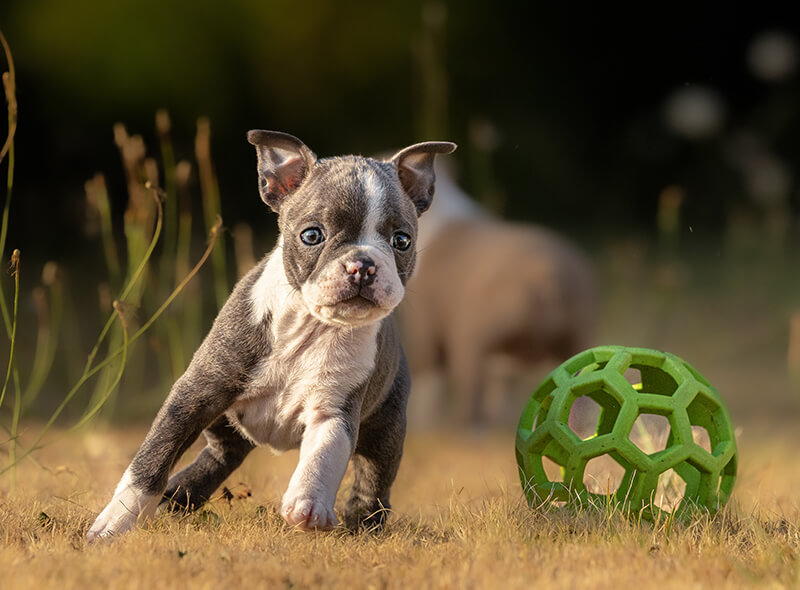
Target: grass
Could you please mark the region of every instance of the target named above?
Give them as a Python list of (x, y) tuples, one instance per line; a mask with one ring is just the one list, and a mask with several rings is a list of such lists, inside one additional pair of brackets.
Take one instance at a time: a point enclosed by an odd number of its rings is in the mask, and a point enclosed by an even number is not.
[(524, 502), (515, 471), (512, 431), (475, 437), (454, 433), (412, 434), (407, 441), (405, 457), (393, 491), (394, 513), (385, 532), (354, 536), (344, 531), (309, 534), (287, 527), (277, 514), (279, 500), (296, 462), (296, 453), (274, 456), (262, 449), (256, 450), (225, 485), (229, 489), (199, 513), (177, 517), (166, 515), (110, 544), (88, 547), (83, 539), (87, 526), (104, 504), (145, 432), (141, 428), (68, 435), (36, 456), (40, 465), (27, 461), (18, 468), (19, 487), (13, 494), (0, 479), (0, 563), (4, 588), (165, 587), (215, 588), (229, 585), (266, 587), (525, 588), (543, 583), (553, 587), (708, 587), (795, 586), (800, 583), (800, 535), (798, 531), (800, 464), (795, 452), (800, 437), (795, 433), (773, 433), (743, 447), (741, 476), (734, 502), (720, 515), (683, 524), (667, 521), (649, 525), (603, 510), (529, 509)]

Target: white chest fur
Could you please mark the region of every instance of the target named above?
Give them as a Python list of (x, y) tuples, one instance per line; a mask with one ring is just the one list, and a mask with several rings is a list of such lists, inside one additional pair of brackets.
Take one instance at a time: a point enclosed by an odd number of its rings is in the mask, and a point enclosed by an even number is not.
[(271, 352), (256, 368), (247, 388), (228, 411), (228, 417), (253, 443), (270, 446), (280, 451), (298, 447), (305, 429), (309, 423), (327, 418), (342, 410), (348, 397), (367, 380), (374, 369), (380, 323), (354, 328), (324, 324), (309, 313), (299, 293), (288, 285), (283, 268), (280, 245), (271, 255), (250, 296), (254, 313), (252, 321), (258, 325), (267, 312), (271, 315), (270, 332)]

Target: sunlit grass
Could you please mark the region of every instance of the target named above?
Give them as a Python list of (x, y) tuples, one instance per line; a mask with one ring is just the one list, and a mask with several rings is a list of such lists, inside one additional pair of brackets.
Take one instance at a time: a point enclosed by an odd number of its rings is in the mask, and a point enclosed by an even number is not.
[[(263, 587), (311, 586), (344, 587), (526, 588), (545, 583), (551, 587), (750, 587), (753, 583), (792, 585), (800, 573), (800, 539), (797, 502), (789, 505), (776, 498), (796, 496), (800, 465), (793, 452), (795, 438), (770, 438), (744, 456), (741, 484), (732, 504), (714, 518), (702, 515), (685, 522), (665, 518), (652, 523), (601, 506), (528, 508), (517, 480), (511, 432), (479, 437), (450, 434), (411, 434), (393, 495), (393, 513), (386, 531), (355, 536), (343, 530), (317, 534), (304, 534), (285, 525), (277, 513), (279, 501), (296, 461), (296, 452), (276, 457), (263, 450), (256, 451), (225, 484), (230, 493), (220, 493), (205, 509), (190, 515), (161, 515), (153, 522), (110, 543), (89, 547), (82, 538), (145, 432), (137, 429), (66, 436), (65, 443), (45, 449), (40, 455), (41, 467), (28, 462), (18, 470), (24, 485), (14, 493), (0, 492), (0, 561), (4, 585), (15, 588), (37, 587), (57, 580), (60, 587), (217, 587), (222, 584)], [(771, 464), (785, 465), (786, 469), (760, 471)]]

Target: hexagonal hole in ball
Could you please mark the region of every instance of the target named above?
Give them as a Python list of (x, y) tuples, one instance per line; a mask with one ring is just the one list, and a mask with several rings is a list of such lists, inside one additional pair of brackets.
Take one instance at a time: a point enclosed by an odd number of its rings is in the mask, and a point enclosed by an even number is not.
[(640, 450), (649, 455), (662, 451), (666, 449), (670, 431), (669, 421), (665, 416), (643, 413), (636, 418), (631, 431), (630, 439)]
[[(568, 424), (573, 432), (583, 441), (595, 435), (604, 435), (612, 432), (621, 409), (619, 401), (603, 387), (577, 396), (572, 404), (568, 418)], [(586, 409), (586, 416), (582, 416), (582, 411)], [(575, 427), (571, 426), (574, 419)]]
[(713, 452), (713, 449), (721, 442), (720, 432), (716, 425), (714, 415), (722, 411), (717, 401), (713, 399), (701, 391), (687, 407), (687, 413), (691, 425), (693, 438), (696, 444), (702, 447), (709, 452)]
[(694, 443), (701, 447), (707, 452), (711, 453), (712, 449), (710, 436), (707, 429), (701, 426), (696, 425), (692, 425), (691, 427)]
[(630, 367), (625, 371), (624, 376), (629, 383), (636, 389), (640, 389), (642, 381), (641, 372), (638, 368)]
[(657, 487), (652, 501), (653, 505), (667, 512), (671, 512), (677, 508), (683, 499), (687, 485), (674, 469), (669, 469), (660, 474)]
[(600, 371), (606, 367), (609, 361), (602, 361), (589, 364), (579, 369), (575, 372), (573, 376), (577, 376), (583, 374)]
[(586, 440), (596, 434), (598, 422), (601, 410), (601, 406), (588, 396), (581, 396), (576, 399), (571, 406), (568, 421), (569, 428), (582, 440)]
[(668, 396), (672, 396), (678, 388), (678, 383), (669, 373), (659, 368), (650, 366), (633, 364), (627, 370), (625, 375), (632, 371), (638, 371), (640, 375), (639, 385), (634, 383), (635, 388), (643, 393), (657, 394)]
[(593, 458), (588, 461), (585, 468), (583, 482), (587, 490), (591, 493), (605, 495), (615, 494), (619, 488), (627, 470), (610, 455), (603, 455)]
[(564, 483), (563, 471), (562, 467), (555, 461), (549, 457), (543, 455), (542, 460), (543, 467), (548, 480), (554, 483)]

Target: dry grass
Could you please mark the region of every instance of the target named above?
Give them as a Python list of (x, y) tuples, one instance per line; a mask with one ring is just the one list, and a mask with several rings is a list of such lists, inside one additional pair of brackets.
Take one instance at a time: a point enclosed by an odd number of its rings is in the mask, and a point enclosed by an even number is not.
[(189, 587), (193, 588), (244, 587), (485, 587), (520, 588), (543, 584), (560, 587), (749, 587), (755, 584), (792, 587), (800, 584), (800, 536), (798, 529), (800, 474), (796, 435), (774, 433), (742, 441), (741, 474), (734, 505), (713, 520), (703, 519), (684, 525), (667, 522), (649, 525), (591, 509), (576, 513), (560, 509), (529, 510), (523, 503), (513, 456), (513, 432), (472, 437), (453, 434), (411, 434), (393, 495), (395, 514), (386, 532), (353, 536), (341, 530), (327, 534), (304, 534), (286, 527), (276, 513), (277, 503), (297, 458), (295, 452), (277, 457), (258, 449), (227, 484), (234, 498), (218, 498), (204, 512), (182, 517), (161, 516), (149, 526), (106, 545), (88, 547), (83, 539), (85, 529), (107, 498), (144, 434), (140, 429), (121, 432), (99, 431), (64, 438), (38, 455), (40, 467), (28, 461), (18, 469), (16, 489), (10, 490), (11, 478), (0, 479), (0, 568), (3, 588), (56, 587), (60, 589), (95, 587), (134, 588)]

